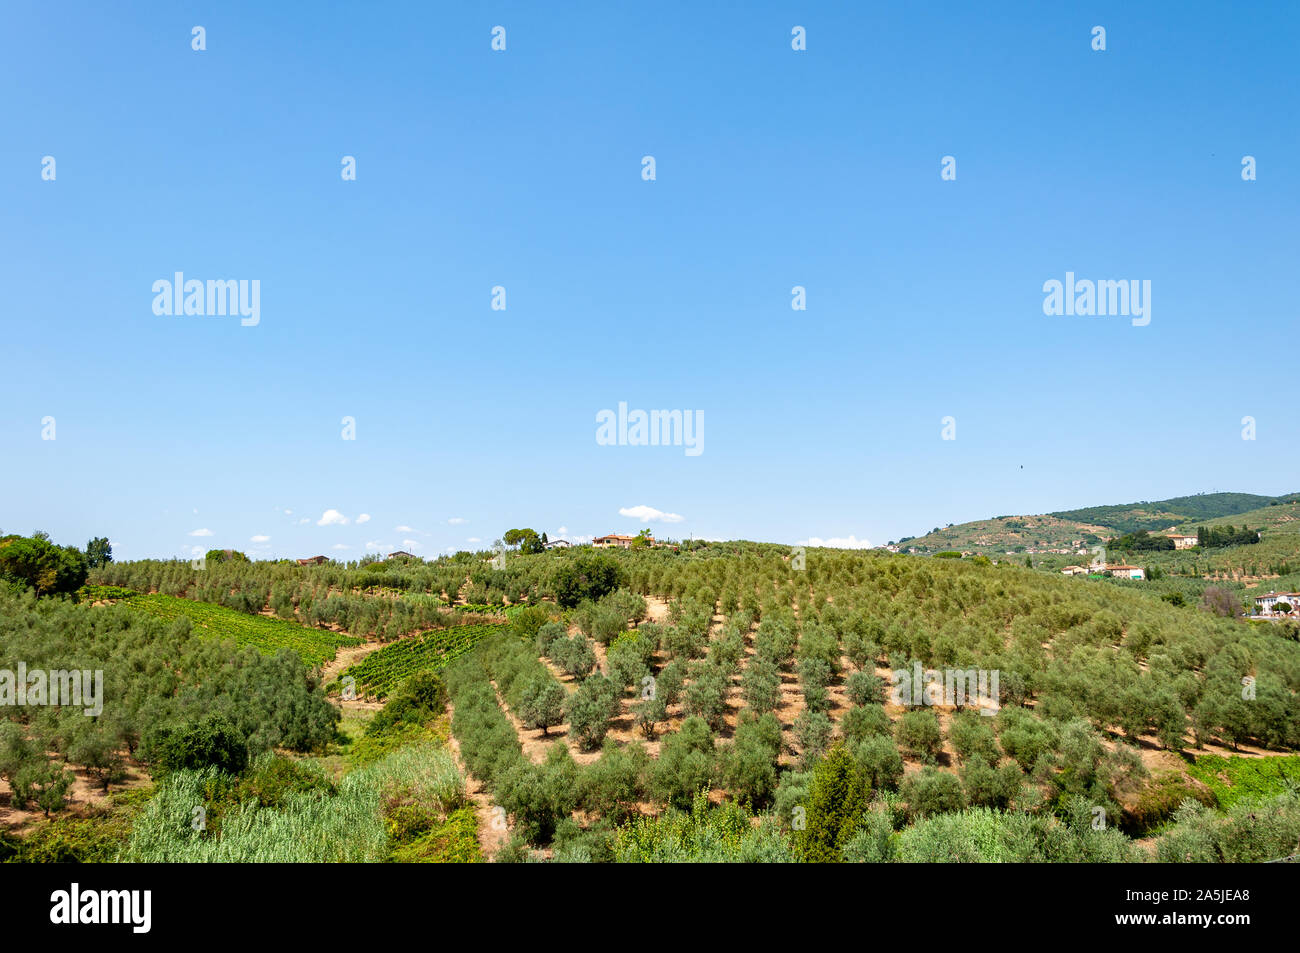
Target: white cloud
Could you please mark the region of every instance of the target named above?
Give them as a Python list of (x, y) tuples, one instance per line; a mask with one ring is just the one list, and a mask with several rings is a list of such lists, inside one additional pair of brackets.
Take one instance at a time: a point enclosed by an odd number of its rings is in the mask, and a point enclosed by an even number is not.
[(412, 539), (404, 539), (402, 542), (403, 546), (407, 547), (411, 551), (413, 551), (422, 548), (422, 544)]
[(567, 533), (567, 526), (562, 526), (558, 528), (557, 533), (558, 535), (563, 536)]
[(364, 549), (369, 550), (383, 551), (387, 549), (387, 546), (378, 541), (367, 541), (364, 545)]
[(188, 535), (194, 537), (210, 537), (214, 535), (210, 529), (205, 528), (201, 528), (190, 532)]
[(846, 537), (834, 537), (826, 539), (815, 537), (800, 541), (797, 545), (841, 549), (865, 549), (872, 548), (871, 541), (864, 539), (858, 540), (853, 534)]
[(359, 525), (368, 522), (371, 518), (369, 514), (365, 513), (361, 513), (356, 519), (356, 524)]
[(303, 517), (298, 520), (298, 525), (303, 525), (311, 522), (310, 517)]
[(330, 547), (334, 550), (346, 550), (350, 548), (347, 544), (338, 543)]
[(268, 535), (262, 535), (255, 535), (250, 538), (250, 542), (257, 543), (262, 543), (269, 542), (271, 537)]
[(619, 509), (619, 514), (626, 517), (637, 519), (644, 522), (658, 521), (668, 523), (675, 523), (682, 522), (684, 517), (678, 514), (664, 512), (645, 505), (639, 505), (632, 507), (623, 507)]
[(405, 525), (400, 525), (396, 527), (395, 526), (394, 531), (400, 533), (412, 533), (416, 532), (412, 527)]
[(477, 537), (471, 537), (466, 539), (466, 543), (475, 544), (481, 543), (481, 539)]
[(458, 517), (454, 517), (447, 520), (448, 524), (453, 526), (466, 524), (468, 521), (467, 519)]
[(334, 525), (344, 525), (349, 522), (348, 518), (335, 509), (327, 509), (317, 523), (318, 526)]

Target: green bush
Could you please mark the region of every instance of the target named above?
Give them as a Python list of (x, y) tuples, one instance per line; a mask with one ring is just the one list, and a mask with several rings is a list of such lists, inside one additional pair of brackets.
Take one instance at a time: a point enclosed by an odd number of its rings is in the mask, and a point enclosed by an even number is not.
[(952, 774), (929, 767), (905, 779), (900, 791), (908, 806), (909, 814), (913, 817), (923, 817), (933, 814), (965, 810), (968, 802), (960, 781)]
[(933, 711), (926, 709), (906, 711), (897, 724), (895, 734), (899, 746), (930, 763), (934, 763), (942, 752), (943, 740), (941, 729), (937, 718)]
[(143, 758), (150, 763), (159, 775), (183, 769), (196, 771), (211, 768), (233, 775), (242, 773), (249, 761), (248, 739), (225, 715), (208, 715), (195, 720), (158, 726), (148, 731), (142, 749)]

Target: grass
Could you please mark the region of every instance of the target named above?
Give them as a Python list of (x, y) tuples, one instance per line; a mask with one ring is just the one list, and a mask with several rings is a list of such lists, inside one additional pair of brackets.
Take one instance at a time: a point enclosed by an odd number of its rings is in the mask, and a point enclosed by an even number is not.
[(407, 746), (417, 744), (428, 744), (445, 745), (450, 735), (447, 718), (443, 718), (430, 725), (401, 724), (393, 726), (377, 734), (363, 735), (352, 742), (347, 753), (348, 763), (355, 767), (361, 767), (381, 760), (388, 755)]
[(1189, 775), (1205, 784), (1214, 792), (1221, 809), (1228, 810), (1239, 801), (1247, 797), (1271, 798), (1285, 791), (1288, 784), (1300, 785), (1300, 755), (1258, 758), (1206, 755), (1198, 757), (1186, 770)]
[(469, 804), (462, 775), (449, 751), (432, 743), (406, 746), (365, 767), (349, 773), (335, 789), (289, 790), (269, 805), (241, 796), (238, 803), (222, 804), (218, 827), (196, 830), (192, 824), (194, 806), (209, 804), (214, 791), (231, 790), (233, 780), (214, 770), (176, 772), (168, 777), (134, 825), (129, 842), (117, 859), (127, 862), (265, 862), (288, 863), (383, 862), (403, 848), (435, 855), (465, 856), (472, 852), (465, 841), (476, 829), (465, 830), (465, 820), (456, 813)]
[(392, 848), (390, 861), (401, 863), (474, 863), (484, 861), (477, 837), (477, 817), (474, 807), (466, 806), (453, 812), (444, 820), (408, 842)]

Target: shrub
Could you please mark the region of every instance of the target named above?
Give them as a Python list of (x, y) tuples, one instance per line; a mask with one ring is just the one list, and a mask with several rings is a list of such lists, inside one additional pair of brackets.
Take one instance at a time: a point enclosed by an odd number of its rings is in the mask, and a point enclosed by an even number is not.
[(538, 676), (524, 689), (518, 712), (519, 718), (527, 728), (534, 729), (541, 728), (544, 736), (548, 733), (549, 727), (560, 724), (564, 715), (564, 706), (567, 696), (565, 689), (548, 674), (544, 677)]
[(1057, 731), (1052, 725), (1037, 718), (1024, 709), (1016, 708), (1003, 708), (997, 717), (999, 728), (999, 741), (1006, 754), (1015, 759), (1023, 770), (1031, 771), (1041, 756), (1053, 750), (1057, 741)]
[(572, 637), (557, 640), (551, 644), (550, 657), (566, 674), (580, 678), (584, 678), (592, 672), (597, 662), (591, 643), (585, 636), (579, 634)]
[(968, 759), (962, 769), (961, 777), (969, 805), (1007, 809), (1020, 793), (1024, 775), (1017, 764), (1010, 762), (995, 768), (982, 755), (976, 754)]
[(551, 587), (559, 604), (566, 608), (573, 608), (585, 599), (596, 600), (617, 588), (621, 579), (621, 568), (615, 560), (606, 556), (593, 554), (580, 556), (562, 563), (556, 568), (551, 580)]
[(544, 844), (550, 840), (560, 819), (568, 816), (577, 805), (577, 769), (564, 742), (557, 742), (550, 747), (545, 763), (537, 765), (521, 760), (503, 776), (496, 790), (497, 801), (514, 819), (519, 832), (531, 843)]
[(747, 708), (759, 714), (774, 711), (780, 702), (781, 682), (779, 671), (771, 660), (756, 656), (750, 661), (742, 677), (742, 692)]
[(706, 721), (712, 730), (717, 730), (722, 726), (726, 709), (727, 680), (717, 668), (708, 662), (701, 662), (694, 666), (691, 680), (686, 689), (685, 698), (685, 709), (688, 715), (698, 716)]
[(826, 713), (830, 707), (830, 697), (827, 689), (832, 673), (829, 663), (819, 656), (809, 656), (800, 660), (798, 664), (799, 677), (807, 710)]
[(595, 676), (584, 681), (576, 691), (567, 698), (566, 712), (571, 731), (582, 746), (588, 749), (600, 747), (608, 730), (610, 719), (619, 707), (620, 688), (613, 682), (602, 676)]
[(949, 735), (954, 749), (961, 761), (967, 761), (974, 757), (980, 757), (990, 764), (995, 764), (1001, 756), (989, 717), (970, 712), (960, 712), (954, 716), (950, 724)]
[(968, 801), (957, 776), (928, 767), (909, 777), (902, 783), (901, 794), (907, 803), (909, 814), (914, 817), (924, 817), (932, 814), (965, 810)]
[(652, 762), (644, 747), (639, 744), (633, 744), (623, 747), (607, 739), (599, 759), (585, 768), (580, 775), (578, 790), (580, 804), (584, 809), (616, 822), (636, 813), (636, 803), (647, 796)]
[(900, 746), (929, 763), (935, 762), (942, 751), (942, 732), (937, 718), (931, 710), (922, 709), (906, 711), (896, 726), (896, 738)]
[(697, 791), (710, 787), (714, 778), (716, 757), (713, 735), (705, 721), (697, 717), (689, 717), (683, 722), (679, 731), (665, 737), (653, 772), (653, 784), (655, 792), (660, 798), (679, 808), (688, 808)]
[(198, 770), (213, 768), (229, 774), (241, 774), (248, 763), (248, 740), (229, 719), (222, 715), (209, 715), (198, 719), (174, 724), (157, 726), (148, 733), (142, 749), (143, 758), (154, 766), (156, 771), (163, 774), (179, 770)]
[(904, 763), (901, 755), (891, 738), (887, 735), (882, 734), (862, 740), (852, 749), (864, 784), (871, 790), (896, 790), (904, 772)]
[(844, 861), (851, 863), (884, 863), (895, 859), (896, 849), (892, 821), (888, 812), (879, 806), (873, 806), (865, 812), (856, 833), (844, 845), (842, 851)]
[(884, 682), (872, 672), (858, 671), (851, 674), (847, 679), (845, 685), (847, 696), (854, 705), (863, 706), (871, 704), (883, 704), (886, 699), (886, 695)]
[(805, 709), (796, 719), (794, 727), (796, 742), (799, 748), (803, 766), (807, 769), (825, 752), (830, 742), (833, 726), (828, 716), (824, 713)]
[(552, 621), (544, 624), (537, 631), (534, 638), (538, 654), (551, 657), (553, 645), (559, 640), (567, 638), (567, 628), (561, 623)]
[(773, 714), (769, 713), (759, 718), (748, 718), (738, 726), (732, 744), (724, 749), (721, 761), (723, 783), (728, 792), (741, 803), (756, 808), (766, 805), (775, 791), (777, 783), (776, 764), (782, 748), (781, 725)]
[(366, 735), (377, 735), (401, 724), (424, 725), (444, 713), (447, 695), (445, 685), (436, 672), (420, 672), (406, 680), (371, 721), (366, 730)]
[(892, 722), (881, 704), (872, 704), (864, 706), (856, 706), (848, 710), (841, 719), (840, 728), (847, 744), (852, 748), (869, 738), (882, 735), (892, 737), (894, 731)]

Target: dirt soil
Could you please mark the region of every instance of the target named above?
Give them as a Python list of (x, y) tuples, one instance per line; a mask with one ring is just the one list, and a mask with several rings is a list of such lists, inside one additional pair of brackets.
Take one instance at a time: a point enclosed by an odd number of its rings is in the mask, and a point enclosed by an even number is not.
[[(126, 777), (124, 781), (112, 784), (107, 793), (99, 781), (84, 768), (64, 765), (76, 776), (66, 795), (66, 810), (59, 812), (59, 817), (86, 817), (108, 806), (109, 793), (129, 789), (148, 787), (153, 783), (143, 765), (121, 752), (125, 760)], [(32, 805), (25, 809), (14, 806), (11, 787), (4, 780), (0, 780), (0, 829), (12, 834), (22, 835), (44, 817), (44, 812)]]

